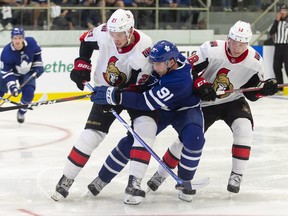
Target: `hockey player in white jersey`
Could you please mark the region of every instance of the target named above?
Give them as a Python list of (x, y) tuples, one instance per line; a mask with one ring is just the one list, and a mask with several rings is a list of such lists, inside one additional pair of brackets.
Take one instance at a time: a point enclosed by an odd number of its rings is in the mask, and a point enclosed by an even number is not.
[[(111, 16), (107, 22), (87, 32), (80, 38), (81, 42), (79, 53), (79, 57), (75, 59), (74, 66), (70, 76), (80, 90), (84, 89), (83, 82), (90, 81), (91, 63), (90, 59), (94, 50), (99, 50), (99, 54), (94, 75), (95, 86), (114, 86), (120, 88), (124, 88), (132, 85), (136, 87), (147, 81), (152, 71), (152, 64), (148, 61), (149, 51), (153, 45), (151, 38), (138, 30), (134, 29), (134, 21), (133, 14), (129, 11), (118, 8)], [(94, 103), (84, 129), (76, 143), (69, 154), (63, 171), (63, 175), (56, 186), (55, 194), (52, 195), (52, 199), (57, 200), (67, 197), (71, 186), (78, 174), (88, 161), (93, 151), (102, 142), (115, 118), (111, 112), (107, 112), (111, 107), (108, 105), (99, 105)], [(127, 109), (133, 124), (134, 129), (149, 146), (154, 142), (157, 128), (155, 120), (157, 114), (153, 111), (139, 111)], [(131, 183), (131, 193), (139, 187), (140, 181), (132, 176)], [(120, 106), (113, 107), (118, 114), (124, 109)], [(143, 149), (143, 153), (147, 150)], [(147, 129), (143, 130), (144, 126)]]
[[(252, 31), (249, 23), (241, 21), (237, 21), (230, 29), (227, 41), (216, 40), (203, 43), (198, 50), (188, 59), (193, 66), (193, 74), (196, 79), (195, 83), (201, 90), (201, 104), (204, 116), (205, 126), (205, 132), (216, 120), (223, 120), (230, 128), (233, 134), (232, 153), (232, 170), (228, 182), (227, 191), (234, 193), (238, 193), (246, 165), (249, 159), (252, 141), (253, 120), (250, 108), (245, 98), (251, 101), (255, 101), (264, 96), (273, 95), (278, 91), (276, 79), (268, 79), (264, 81), (263, 64), (263, 59), (249, 44), (252, 37)], [(177, 146), (182, 144), (177, 139), (165, 154), (163, 160), (170, 167), (175, 168), (178, 163), (176, 163), (180, 156)], [(155, 191), (169, 174), (160, 167), (158, 171), (147, 183), (150, 188)], [(264, 87), (258, 91), (241, 93), (237, 92), (227, 93), (216, 97), (216, 92), (241, 88), (255, 87), (259, 86)]]

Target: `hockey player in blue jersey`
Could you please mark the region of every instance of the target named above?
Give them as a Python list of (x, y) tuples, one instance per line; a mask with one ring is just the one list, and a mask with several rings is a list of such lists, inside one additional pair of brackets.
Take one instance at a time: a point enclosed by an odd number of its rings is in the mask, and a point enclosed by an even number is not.
[[(205, 141), (203, 131), (203, 118), (201, 109), (199, 104), (201, 99), (193, 93), (193, 81), (191, 77), (191, 66), (173, 43), (164, 40), (158, 42), (151, 50), (149, 58), (153, 64), (154, 71), (156, 75), (153, 80), (151, 89), (142, 93), (138, 93), (125, 91), (120, 91), (116, 88), (103, 86), (94, 88), (95, 94), (91, 97), (91, 101), (100, 104), (120, 105), (129, 108), (140, 110), (158, 110), (158, 114), (159, 120), (157, 124), (157, 135), (170, 124), (177, 131), (179, 138), (185, 145), (181, 150), (181, 154), (178, 172), (178, 176), (185, 181), (191, 182), (197, 169), (198, 164), (202, 153), (203, 146)], [(141, 180), (144, 176), (150, 159), (150, 155), (142, 154), (141, 150), (144, 146), (132, 146), (133, 141), (133, 137), (130, 135), (122, 139), (117, 146), (108, 157), (99, 174), (88, 187), (89, 191), (95, 196), (102, 190), (104, 186), (110, 182), (126, 165), (130, 157), (130, 166), (129, 181), (125, 191), (134, 189), (134, 196), (126, 197), (126, 204), (139, 204), (145, 195), (145, 191), (141, 189), (140, 184)], [(182, 200), (187, 201), (191, 201), (195, 191), (181, 188), (181, 185), (175, 185), (179, 192), (178, 197)]]
[[(0, 86), (0, 98), (9, 90), (12, 95), (16, 98), (22, 91), (21, 104), (28, 104), (33, 100), (35, 88), (35, 79), (41, 75), (44, 71), (42, 59), (41, 54), (41, 47), (37, 43), (33, 37), (25, 37), (24, 28), (13, 28), (11, 32), (11, 42), (4, 47), (1, 56), (1, 63)], [(23, 123), (25, 119), (24, 115), (27, 111), (27, 109), (19, 109), (17, 113), (17, 119), (19, 123)], [(20, 87), (35, 71), (37, 74), (35, 78), (33, 78), (21, 88)]]

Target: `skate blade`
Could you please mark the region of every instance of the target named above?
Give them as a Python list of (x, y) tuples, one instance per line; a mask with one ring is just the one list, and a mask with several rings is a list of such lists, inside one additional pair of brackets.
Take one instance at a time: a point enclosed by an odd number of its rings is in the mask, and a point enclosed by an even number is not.
[(56, 192), (50, 197), (55, 201), (59, 201), (60, 199), (64, 199), (64, 198), (60, 193)]
[(146, 192), (145, 190), (146, 194), (147, 194), (151, 192), (153, 192), (153, 190), (149, 187), (147, 187)]
[(136, 205), (140, 204), (143, 198), (144, 197), (138, 196), (134, 196), (126, 194), (124, 199), (124, 203), (130, 205)]
[(80, 196), (83, 198), (88, 198), (93, 197), (95, 196), (91, 193), (92, 192), (88, 190), (87, 192)]
[(179, 191), (178, 196), (179, 199), (183, 201), (190, 202), (193, 200), (193, 195), (187, 194), (185, 194), (181, 191)]
[(197, 180), (192, 180), (192, 188), (195, 190), (202, 188), (208, 185), (210, 181), (209, 177), (205, 177), (205, 178)]
[(228, 198), (229, 200), (236, 196), (237, 196), (238, 193), (236, 193), (228, 191)]

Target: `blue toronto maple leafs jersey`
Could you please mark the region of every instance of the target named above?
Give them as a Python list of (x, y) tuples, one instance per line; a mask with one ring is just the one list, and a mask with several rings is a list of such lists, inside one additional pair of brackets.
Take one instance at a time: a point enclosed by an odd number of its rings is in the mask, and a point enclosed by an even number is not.
[(175, 70), (169, 72), (163, 76), (158, 79), (154, 84), (151, 89), (142, 93), (122, 92), (121, 97), (121, 105), (126, 106), (124, 107), (140, 110), (154, 110), (161, 109), (169, 111), (182, 110), (189, 107), (195, 107), (199, 106), (200, 101), (198, 96), (193, 93), (193, 81), (191, 77), (191, 68), (190, 64), (185, 61), (181, 63), (179, 59), (178, 63), (182, 65)]
[(43, 72), (43, 64), (41, 54), (41, 48), (37, 43), (34, 38), (30, 37), (25, 37), (24, 43), (25, 47), (21, 50), (15, 50), (11, 43), (7, 44), (3, 49), (1, 55), (1, 74), (3, 78), (6, 82), (8, 82), (16, 78), (15, 77), (15, 76), (19, 76), (27, 74), (30, 71), (34, 68), (39, 70), (39, 67)]

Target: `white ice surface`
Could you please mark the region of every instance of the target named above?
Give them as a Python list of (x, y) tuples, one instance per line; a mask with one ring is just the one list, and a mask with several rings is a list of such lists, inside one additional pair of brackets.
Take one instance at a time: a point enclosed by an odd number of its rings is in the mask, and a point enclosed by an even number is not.
[[(212, 126), (206, 134), (206, 145), (195, 179), (210, 177), (210, 185), (198, 190), (191, 204), (178, 199), (177, 192), (174, 188), (176, 181), (171, 177), (166, 180), (156, 193), (149, 193), (139, 206), (130, 206), (123, 204), (124, 191), (127, 183), (129, 165), (96, 197), (86, 199), (81, 197), (87, 190), (87, 186), (96, 176), (106, 157), (119, 140), (126, 132), (125, 128), (116, 120), (104, 142), (96, 149), (85, 167), (76, 179), (67, 198), (58, 202), (53, 201), (50, 197), (61, 175), (67, 156), (83, 128), (91, 106), (90, 101), (67, 102), (39, 107), (26, 115), (26, 121), (23, 125), (19, 125), (16, 120), (16, 111), (0, 112), (0, 215), (6, 216), (49, 216), (54, 215), (58, 216), (103, 215), (162, 215), (220, 216), (224, 215), (239, 216), (277, 216), (288, 216), (288, 98), (280, 97), (283, 99), (266, 98), (250, 104), (254, 115), (255, 129), (251, 157), (243, 181), (240, 193), (232, 196), (226, 190), (227, 182), (231, 169), (231, 153), (232, 136), (228, 127), (222, 122), (218, 122)], [(176, 135), (172, 128), (168, 128), (165, 132), (158, 136), (154, 151), (161, 157), (171, 142), (175, 139)], [(152, 158), (147, 174), (143, 182), (143, 189), (147, 181), (158, 168), (158, 163)], [(123, 113), (123, 118), (129, 122), (127, 115)]]

